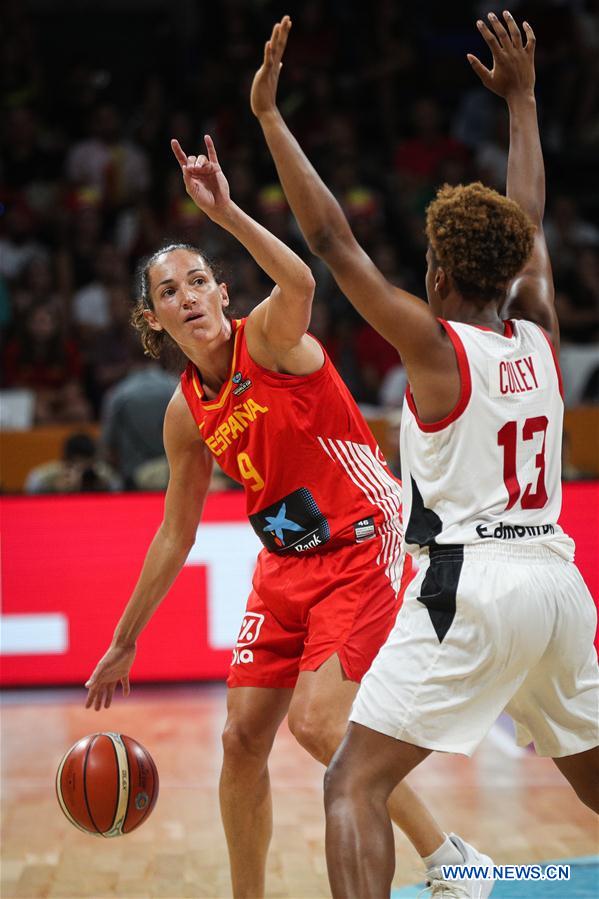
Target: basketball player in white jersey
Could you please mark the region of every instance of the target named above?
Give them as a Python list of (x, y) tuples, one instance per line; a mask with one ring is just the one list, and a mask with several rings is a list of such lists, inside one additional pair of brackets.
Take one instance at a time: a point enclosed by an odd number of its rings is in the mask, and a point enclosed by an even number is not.
[[(468, 60), (485, 85), (506, 100), (511, 117), (507, 199), (479, 184), (442, 188), (427, 212), (427, 304), (389, 283), (355, 240), (344, 214), (295, 141), (275, 106), (280, 63), (291, 23), (287, 16), (274, 30), (252, 90), (252, 107), (260, 122), (290, 205), (312, 250), (324, 259), (344, 293), (363, 316), (399, 350), (410, 380), (402, 419), (401, 450), (407, 549), (417, 557), (421, 570), (410, 586), (394, 628), (362, 683), (352, 710), (348, 732), (327, 773), (325, 791), (327, 815), (327, 858), (334, 897), (388, 897), (394, 869), (393, 835), (386, 802), (395, 786), (433, 750), (471, 754), (504, 708), (515, 718), (519, 744), (534, 742), (537, 754), (551, 757), (585, 804), (597, 811), (599, 670), (593, 642), (597, 611), (573, 560), (574, 544), (557, 523), (561, 505), (560, 465), (563, 405), (556, 353), (559, 343), (551, 269), (542, 228), (545, 195), (544, 170), (534, 99), (534, 33), (525, 22), (526, 43), (509, 12), (502, 22), (493, 15), (476, 25), (493, 53), (492, 71), (469, 54)], [(432, 896), (470, 896), (465, 882), (445, 882), (440, 875), (431, 877)], [(488, 896), (492, 883), (483, 883), (479, 896)]]

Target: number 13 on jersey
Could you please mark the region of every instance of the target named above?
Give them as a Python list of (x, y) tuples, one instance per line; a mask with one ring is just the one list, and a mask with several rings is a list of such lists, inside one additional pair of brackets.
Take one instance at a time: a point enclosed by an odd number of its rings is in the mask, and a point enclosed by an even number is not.
[(250, 489), (255, 492), (262, 490), (265, 486), (265, 482), (254, 466), (248, 454), (244, 452), (237, 454), (237, 461), (240, 474), (244, 480), (250, 482)]
[(497, 443), (504, 450), (503, 467), (503, 478), (509, 497), (506, 510), (512, 509), (521, 496), (521, 509), (539, 509), (544, 507), (548, 500), (545, 483), (545, 446), (548, 423), (547, 417), (543, 415), (526, 419), (522, 427), (522, 441), (530, 441), (537, 434), (542, 434), (542, 441), (540, 450), (535, 457), (535, 463), (538, 474), (536, 485), (528, 484), (522, 493), (517, 471), (517, 451), (519, 426), (517, 421), (508, 421), (497, 434)]

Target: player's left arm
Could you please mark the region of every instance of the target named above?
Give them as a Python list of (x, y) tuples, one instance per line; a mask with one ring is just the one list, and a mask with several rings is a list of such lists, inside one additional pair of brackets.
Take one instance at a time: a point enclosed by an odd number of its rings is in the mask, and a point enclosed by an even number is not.
[(172, 147), (181, 168), (187, 192), (194, 201), (214, 222), (234, 236), (248, 251), (256, 262), (275, 284), (270, 296), (256, 307), (250, 314), (246, 328), (249, 349), (254, 359), (260, 363), (285, 369), (299, 368), (303, 374), (318, 369), (324, 361), (322, 349), (314, 339), (306, 335), (310, 320), (315, 284), (310, 268), (284, 243), (248, 215), (231, 200), (228, 184), (220, 166), (212, 140), (207, 134), (205, 138), (207, 155), (186, 156), (177, 140), (172, 140)]
[(487, 88), (505, 99), (508, 106), (510, 122), (510, 139), (507, 180), (507, 196), (517, 202), (529, 216), (536, 228), (533, 250), (525, 265), (511, 284), (506, 303), (505, 310), (510, 317), (530, 320), (542, 326), (548, 333), (555, 347), (559, 345), (559, 327), (555, 306), (555, 293), (551, 264), (543, 230), (543, 219), (545, 204), (545, 170), (539, 132), (534, 88), (535, 80), (534, 55), (536, 39), (533, 30), (527, 22), (522, 23), (526, 38), (524, 44), (520, 29), (509, 12), (504, 12), (504, 24), (493, 14), (489, 14), (490, 26), (481, 20), (477, 22), (478, 29), (492, 52), (493, 68), (489, 71), (473, 54), (468, 54), (468, 59), (476, 73)]

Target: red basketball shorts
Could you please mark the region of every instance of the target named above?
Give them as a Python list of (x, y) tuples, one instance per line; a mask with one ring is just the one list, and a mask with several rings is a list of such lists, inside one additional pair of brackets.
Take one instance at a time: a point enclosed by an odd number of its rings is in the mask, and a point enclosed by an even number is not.
[(339, 656), (345, 675), (353, 681), (360, 682), (392, 628), (406, 588), (413, 575), (411, 560), (407, 555), (402, 569), (398, 546), (394, 555), (385, 549), (378, 535), (365, 543), (344, 545), (324, 553), (301, 556), (281, 556), (264, 550), (260, 553), (254, 575), (252, 589), (234, 652), (227, 683), (229, 687), (247, 686), (293, 688), (301, 671), (315, 671), (335, 653)]

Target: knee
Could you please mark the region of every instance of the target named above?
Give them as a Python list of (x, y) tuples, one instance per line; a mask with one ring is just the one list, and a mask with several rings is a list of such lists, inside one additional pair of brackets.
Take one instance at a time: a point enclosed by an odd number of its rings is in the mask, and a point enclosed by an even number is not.
[(229, 717), (222, 734), (222, 741), (225, 761), (237, 763), (251, 763), (266, 764), (272, 743), (271, 737), (266, 738), (253, 724), (242, 718)]
[(336, 805), (350, 803), (360, 796), (361, 790), (360, 780), (354, 767), (349, 763), (341, 750), (334, 755), (326, 770), (324, 780), (324, 800), (327, 813)]
[(340, 742), (342, 734), (332, 727), (323, 711), (309, 707), (290, 711), (288, 719), (289, 729), (300, 745), (318, 761), (326, 765), (330, 760)]

